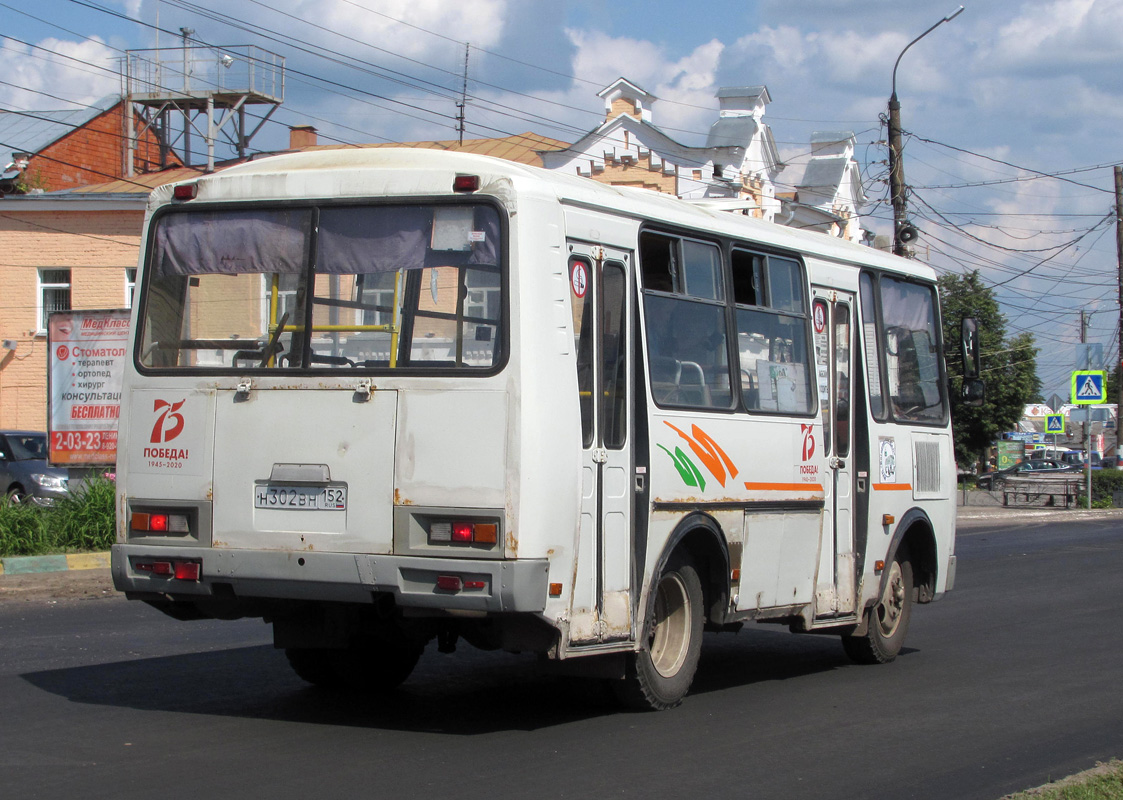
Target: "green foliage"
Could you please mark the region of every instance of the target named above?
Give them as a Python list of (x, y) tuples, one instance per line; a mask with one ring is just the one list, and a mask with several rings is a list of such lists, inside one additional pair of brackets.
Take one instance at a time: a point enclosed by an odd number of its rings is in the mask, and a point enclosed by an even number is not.
[(15, 504), (0, 500), (0, 556), (20, 556), (75, 551), (105, 551), (115, 541), (115, 483), (104, 478), (95, 478), (75, 489), (71, 495), (58, 501), (51, 507), (40, 507), (29, 503)]
[[(1114, 492), (1123, 492), (1123, 471), (1111, 469), (1093, 470), (1091, 474), (1092, 508), (1111, 508), (1113, 504), (1113, 498)], [(1080, 497), (1080, 505), (1086, 504), (1084, 491), (1082, 486)]]
[[(951, 409), (957, 462), (965, 467), (981, 457), (1004, 431), (1014, 430), (1024, 411), (1024, 406), (1040, 394), (1041, 385), (1036, 373), (1037, 349), (1032, 334), (1024, 333), (1006, 339), (1006, 322), (992, 290), (984, 286), (978, 272), (974, 271), (960, 275), (948, 274), (939, 279), (947, 362), (951, 391)], [(978, 318), (982, 376), (986, 383), (986, 400), (981, 407), (966, 406), (958, 397), (962, 383), (963, 365), (959, 347), (961, 320), (965, 317)]]
[(0, 556), (18, 556), (42, 554), (50, 550), (53, 541), (42, 509), (31, 505), (11, 503), (0, 497)]

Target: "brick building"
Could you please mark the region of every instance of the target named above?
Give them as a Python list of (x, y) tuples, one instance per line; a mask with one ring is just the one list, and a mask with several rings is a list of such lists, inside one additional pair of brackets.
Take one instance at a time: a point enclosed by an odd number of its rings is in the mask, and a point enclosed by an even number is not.
[[(6, 166), (0, 176), (0, 195), (63, 191), (126, 176), (127, 150), (125, 103), (119, 96), (109, 96), (92, 105), (75, 110), (22, 112), (0, 111), (0, 141), (9, 146), (9, 160), (0, 159)], [(136, 130), (140, 131), (135, 156), (135, 171), (146, 172), (180, 164), (173, 154), (168, 163), (161, 165), (159, 144), (151, 128), (145, 128), (140, 117), (135, 116)]]

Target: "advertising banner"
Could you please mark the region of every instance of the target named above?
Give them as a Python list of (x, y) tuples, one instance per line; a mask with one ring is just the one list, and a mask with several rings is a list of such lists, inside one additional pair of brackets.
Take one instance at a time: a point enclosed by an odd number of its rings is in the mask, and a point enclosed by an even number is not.
[(61, 466), (110, 466), (116, 463), (117, 434), (122, 382), (129, 331), (129, 310), (56, 311), (50, 315), (48, 327), (49, 393), (49, 461)]

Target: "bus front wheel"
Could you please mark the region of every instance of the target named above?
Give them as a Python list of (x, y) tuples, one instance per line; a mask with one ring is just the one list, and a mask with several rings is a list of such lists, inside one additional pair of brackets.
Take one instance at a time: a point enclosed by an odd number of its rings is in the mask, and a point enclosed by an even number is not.
[(864, 664), (887, 663), (895, 659), (902, 648), (910, 620), (913, 589), (913, 576), (911, 562), (898, 553), (891, 563), (882, 594), (877, 603), (868, 610), (867, 631), (864, 636), (842, 635), (842, 642), (845, 652), (853, 661)]
[(679, 705), (689, 690), (699, 661), (703, 629), (703, 598), (700, 579), (694, 566), (688, 558), (678, 555), (669, 562), (656, 584), (652, 613), (639, 651), (630, 657), (626, 679), (619, 688), (621, 697), (628, 706), (645, 710), (665, 710)]

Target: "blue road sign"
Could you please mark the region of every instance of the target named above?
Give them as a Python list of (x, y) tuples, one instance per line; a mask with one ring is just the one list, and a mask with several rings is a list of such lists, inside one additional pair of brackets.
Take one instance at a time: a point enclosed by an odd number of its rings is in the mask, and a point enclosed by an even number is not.
[(1101, 404), (1106, 402), (1106, 387), (1105, 372), (1101, 370), (1079, 370), (1073, 372), (1071, 387), (1073, 404), (1082, 405)]
[(1061, 414), (1051, 414), (1046, 416), (1046, 422), (1045, 433), (1050, 434), (1064, 434), (1064, 416)]

